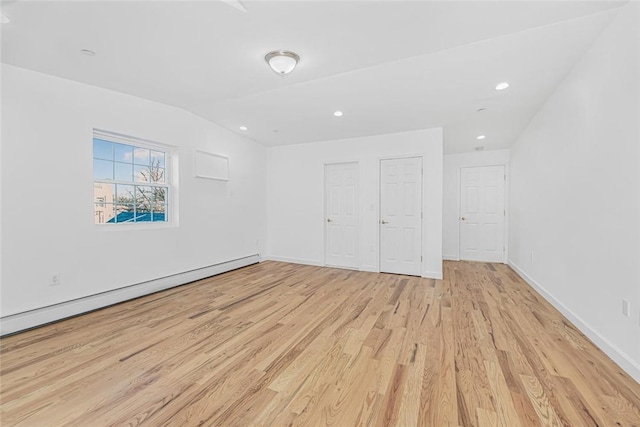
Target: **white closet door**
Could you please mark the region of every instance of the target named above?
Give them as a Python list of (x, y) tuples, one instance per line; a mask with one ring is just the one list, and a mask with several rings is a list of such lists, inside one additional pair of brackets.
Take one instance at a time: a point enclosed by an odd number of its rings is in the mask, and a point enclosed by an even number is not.
[(422, 157), (405, 158), (382, 160), (380, 166), (380, 271), (385, 272), (421, 276), (422, 243)]
[(331, 266), (357, 269), (359, 265), (358, 252), (358, 167), (358, 163), (340, 163), (325, 165), (325, 264)]
[(466, 167), (461, 169), (460, 241), (460, 259), (467, 260), (493, 262), (504, 262), (504, 235), (505, 203), (504, 199), (505, 187), (505, 173), (504, 166), (488, 166), (484, 167)]

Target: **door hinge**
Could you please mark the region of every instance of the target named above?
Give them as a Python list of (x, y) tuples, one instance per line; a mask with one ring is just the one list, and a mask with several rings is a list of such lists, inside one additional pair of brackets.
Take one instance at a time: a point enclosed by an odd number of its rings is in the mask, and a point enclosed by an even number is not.
[(421, 255), (421, 263), (423, 261), (423, 257)]

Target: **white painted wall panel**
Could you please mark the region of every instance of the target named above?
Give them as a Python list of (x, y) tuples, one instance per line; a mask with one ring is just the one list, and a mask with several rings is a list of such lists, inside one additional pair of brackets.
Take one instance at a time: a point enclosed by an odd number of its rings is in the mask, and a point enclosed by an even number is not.
[[(404, 133), (268, 148), (268, 204), (267, 208), (268, 236), (267, 255), (275, 259), (301, 262), (316, 265), (323, 265), (324, 244), (323, 201), (323, 175), (324, 163), (359, 161), (359, 170), (361, 223), (360, 236), (360, 270), (377, 271), (379, 264), (378, 227), (379, 213), (379, 162), (382, 157), (424, 156), (423, 197), (423, 275), (431, 277), (442, 275), (442, 171), (443, 153), (441, 128)], [(290, 200), (288, 194), (297, 194), (296, 200)]]
[[(607, 353), (640, 381), (640, 128), (638, 122), (640, 115), (639, 54), (640, 4), (633, 2), (620, 9), (616, 18), (556, 90), (515, 144), (511, 153), (511, 200), (510, 261)], [(631, 301), (631, 317), (622, 315), (622, 299)]]
[[(107, 90), (7, 65), (2, 65), (2, 182), (1, 315), (6, 316), (195, 269), (262, 252), (265, 240), (266, 174), (266, 148), (180, 109)], [(93, 127), (178, 146), (179, 226), (134, 230), (124, 227), (102, 227), (93, 225), (92, 132)], [(195, 179), (193, 152), (198, 149), (230, 156), (233, 168), (229, 182)], [(61, 286), (48, 286), (49, 273), (60, 272)]]

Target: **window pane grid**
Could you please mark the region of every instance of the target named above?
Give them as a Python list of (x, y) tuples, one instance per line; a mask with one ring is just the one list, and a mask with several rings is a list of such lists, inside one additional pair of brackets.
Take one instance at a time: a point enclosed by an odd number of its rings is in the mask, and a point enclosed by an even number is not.
[(167, 154), (157, 149), (141, 147), (127, 144), (112, 142), (105, 139), (94, 137), (93, 142), (94, 156), (94, 200), (95, 224), (116, 223), (163, 222), (168, 221), (168, 208), (169, 184), (166, 180), (167, 164), (166, 165)]
[(160, 188), (169, 188), (169, 185), (165, 183), (142, 182), (126, 181), (109, 180), (99, 179), (95, 179), (93, 183), (116, 184), (125, 185), (129, 185), (148, 186)]

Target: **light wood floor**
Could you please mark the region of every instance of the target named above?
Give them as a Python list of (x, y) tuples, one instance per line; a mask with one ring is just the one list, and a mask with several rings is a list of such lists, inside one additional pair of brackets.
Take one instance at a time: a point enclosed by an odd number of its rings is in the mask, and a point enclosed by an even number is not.
[(444, 281), (268, 262), (139, 299), (2, 340), (0, 376), (1, 426), (75, 426), (90, 427), (115, 425), (176, 426), (206, 425), (227, 426), (490, 426), (640, 426), (640, 385), (633, 381), (505, 265), (446, 262)]

